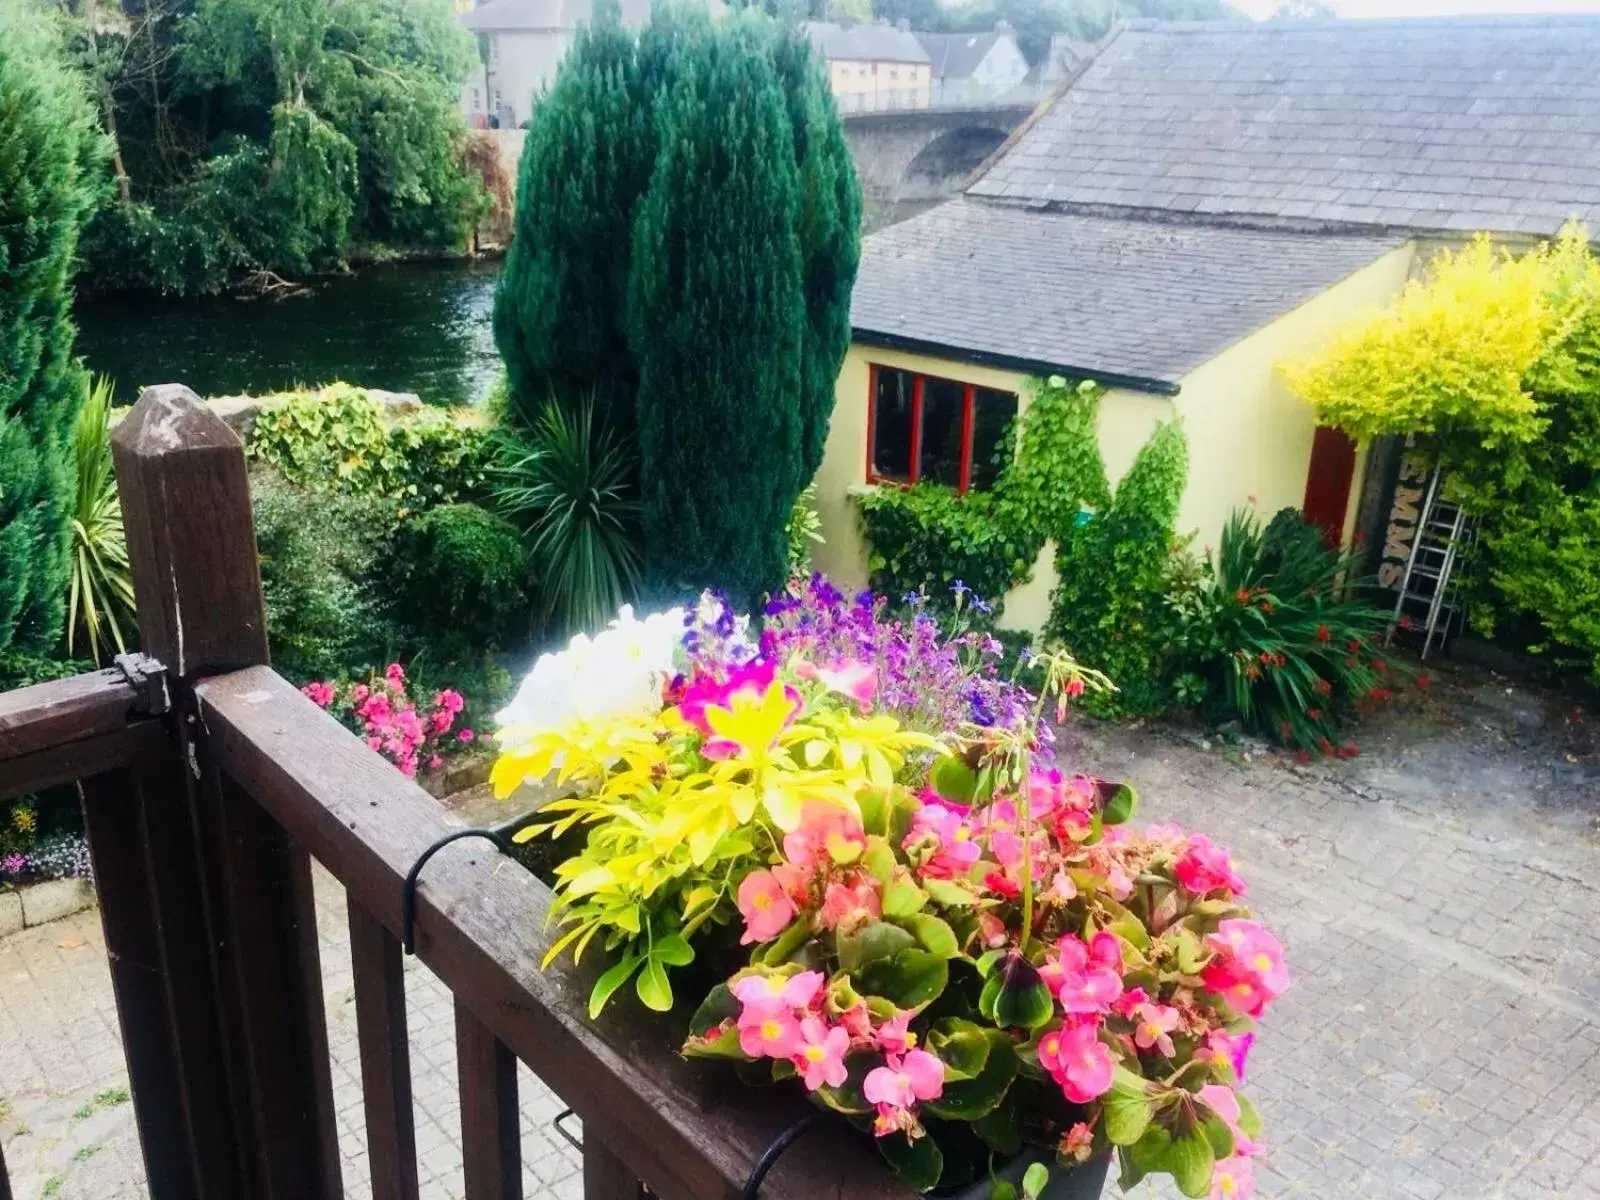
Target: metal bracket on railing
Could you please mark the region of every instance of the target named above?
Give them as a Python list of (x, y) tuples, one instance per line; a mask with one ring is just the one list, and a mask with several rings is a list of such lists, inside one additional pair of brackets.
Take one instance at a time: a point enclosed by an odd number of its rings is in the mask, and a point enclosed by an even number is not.
[(148, 716), (159, 716), (169, 712), (172, 706), (167, 684), (167, 668), (157, 660), (141, 653), (115, 655), (114, 663), (129, 684), (140, 696), (135, 710)]
[(404, 882), (402, 897), (402, 947), (406, 955), (415, 955), (415, 915), (416, 891), (422, 869), (435, 853), (453, 842), (467, 838), (479, 837), (492, 841), (501, 853), (510, 853), (510, 847), (506, 837), (492, 829), (460, 829), (443, 836), (423, 850), (410, 869)]
[(557, 1115), (552, 1122), (552, 1127), (567, 1143), (581, 1154), (584, 1148), (583, 1141), (581, 1137), (573, 1133), (563, 1125), (563, 1122), (576, 1115), (575, 1110), (568, 1108)]
[(751, 1170), (742, 1193), (742, 1200), (757, 1200), (764, 1179), (781, 1156), (812, 1127), (822, 1114), (814, 1112), (802, 1117), (777, 1135), (767, 1146)]

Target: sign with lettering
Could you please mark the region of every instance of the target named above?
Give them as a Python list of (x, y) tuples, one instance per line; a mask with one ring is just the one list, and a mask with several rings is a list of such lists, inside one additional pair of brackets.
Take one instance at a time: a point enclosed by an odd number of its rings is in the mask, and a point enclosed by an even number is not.
[(1421, 519), (1430, 466), (1422, 452), (1409, 437), (1400, 458), (1383, 537), (1382, 552), (1377, 565), (1377, 582), (1382, 587), (1395, 591), (1401, 586)]

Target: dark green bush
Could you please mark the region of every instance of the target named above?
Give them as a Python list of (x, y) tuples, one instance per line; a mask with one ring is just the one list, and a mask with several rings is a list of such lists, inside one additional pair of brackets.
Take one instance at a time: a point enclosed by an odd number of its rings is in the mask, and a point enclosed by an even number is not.
[(397, 570), (401, 611), (406, 624), (420, 629), (461, 630), (483, 640), (497, 642), (526, 634), (530, 615), (526, 590), (527, 558), (516, 528), (501, 517), (473, 504), (444, 504), (404, 524), (399, 540)]
[(392, 562), (397, 523), (394, 504), (381, 498), (310, 492), (294, 487), (272, 472), (257, 470), (252, 477), (252, 495), (272, 658), (279, 671), (296, 683), (332, 678), (383, 665), (400, 640), (390, 608), (385, 577)]
[(1297, 511), (1285, 508), (1264, 529), (1251, 509), (1232, 512), (1185, 621), (1184, 667), (1205, 681), (1205, 708), (1215, 718), (1238, 720), (1244, 728), (1264, 733), (1306, 751), (1351, 752), (1334, 744), (1341, 720), (1353, 710), (1387, 699), (1396, 673), (1377, 646), (1390, 614), (1361, 600), (1353, 555), (1324, 547), (1320, 528), (1305, 523)]

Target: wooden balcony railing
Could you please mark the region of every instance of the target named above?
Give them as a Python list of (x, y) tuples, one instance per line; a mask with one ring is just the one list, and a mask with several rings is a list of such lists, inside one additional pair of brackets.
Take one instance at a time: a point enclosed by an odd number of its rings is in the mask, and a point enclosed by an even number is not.
[[(78, 780), (150, 1194), (156, 1200), (333, 1200), (343, 1197), (310, 866), (313, 855), (346, 887), (372, 1188), (377, 1200), (410, 1200), (418, 1189), (401, 940), (403, 879), (419, 854), (460, 822), (270, 669), (243, 450), (237, 436), (184, 387), (149, 388), (112, 439), (145, 655), (167, 667), (167, 678), (136, 683), (116, 669), (0, 695), (0, 798)], [(589, 1200), (738, 1198), (763, 1148), (807, 1110), (800, 1096), (781, 1090), (745, 1090), (717, 1067), (686, 1062), (675, 1051), (684, 1015), (662, 1019), (619, 1001), (599, 1023), (586, 1018), (589, 981), (565, 964), (542, 972), (550, 894), (539, 880), (483, 842), (458, 841), (431, 858), (416, 897), (416, 953), (454, 993), (466, 1193), (469, 1200), (512, 1200), (523, 1195), (515, 1060), (520, 1059), (583, 1118), (584, 1193)], [(884, 1200), (906, 1196), (862, 1138), (824, 1121), (781, 1158), (759, 1194), (796, 1200)], [(1, 1159), (0, 1200), (12, 1200)]]

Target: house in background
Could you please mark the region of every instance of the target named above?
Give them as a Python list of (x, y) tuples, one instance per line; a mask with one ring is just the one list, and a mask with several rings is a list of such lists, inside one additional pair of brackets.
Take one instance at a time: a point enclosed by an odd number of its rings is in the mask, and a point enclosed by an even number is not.
[[(459, 17), (462, 26), (478, 36), (483, 68), (462, 86), (461, 105), (469, 124), (514, 129), (529, 118), (535, 98), (553, 77), (572, 42), (579, 25), (592, 19), (594, 0), (489, 0)], [(650, 0), (620, 0), (622, 23), (633, 29), (649, 22)]]
[(810, 21), (802, 24), (815, 50), (826, 61), (831, 88), (840, 112), (872, 112), (928, 108), (932, 101), (932, 66), (928, 52), (906, 22), (867, 24)]
[(931, 66), (931, 103), (935, 106), (951, 106), (997, 99), (1021, 85), (1030, 71), (1010, 26), (1002, 22), (990, 33), (916, 33), (916, 37), (928, 55)]
[[(1317, 348), (1359, 312), (1387, 305), (1438, 247), (1485, 229), (1509, 239), (1553, 236), (1568, 217), (1600, 220), (1600, 17), (1510, 17), (1388, 21), (1129, 24), (1102, 43), (1046, 110), (1034, 117), (961, 197), (867, 238), (852, 303), (852, 344), (842, 368), (817, 497), (826, 537), (817, 565), (842, 582), (865, 583), (868, 559), (851, 491), (927, 479), (962, 489), (985, 486), (993, 446), (1010, 415), (1027, 406), (1030, 379), (1052, 373), (1099, 380), (1105, 387), (1098, 442), (1114, 482), (1159, 422), (1182, 418), (1191, 452), (1179, 528), (1214, 546), (1229, 511), (1252, 502), (1264, 513), (1295, 506), (1340, 541), (1351, 539), (1371, 450), (1318, 423), (1276, 371), (1282, 361)], [(1041, 628), (1056, 578), (1048, 545), (1029, 580), (1007, 598), (1007, 625)]]

